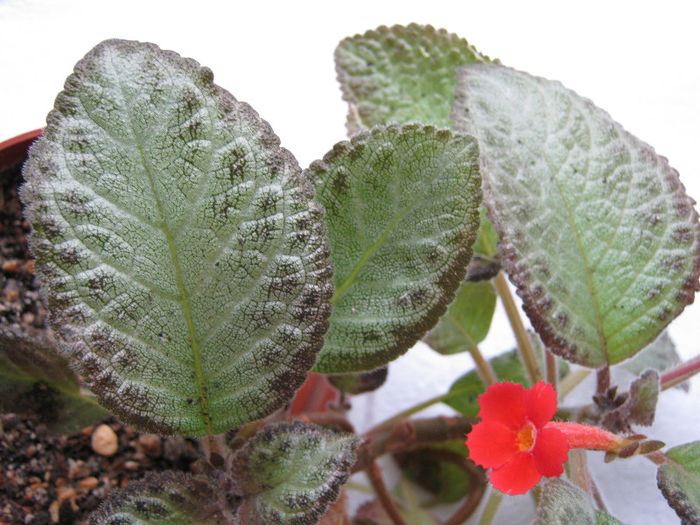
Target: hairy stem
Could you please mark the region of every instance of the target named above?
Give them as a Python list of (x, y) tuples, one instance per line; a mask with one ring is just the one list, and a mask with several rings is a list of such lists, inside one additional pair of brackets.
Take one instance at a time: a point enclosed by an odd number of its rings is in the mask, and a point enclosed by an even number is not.
[(545, 355), (546, 375), (546, 380), (553, 386), (555, 390), (558, 390), (558, 369), (556, 357), (549, 349), (545, 348), (544, 351)]
[(489, 361), (484, 358), (477, 345), (473, 345), (469, 350), (470, 354), (475, 364), (476, 369), (485, 385), (487, 387), (497, 382), (497, 378), (493, 369)]
[(376, 427), (363, 436), (363, 442), (357, 453), (357, 460), (352, 470), (356, 472), (367, 469), (372, 461), (385, 454), (418, 449), (430, 444), (439, 443), (453, 439), (462, 439), (471, 431), (472, 425), (476, 423), (476, 418), (438, 416), (433, 418), (409, 420), (403, 420), (391, 425), (384, 425)]
[(683, 382), (699, 372), (700, 372), (700, 355), (699, 355), (666, 372), (661, 375), (661, 387), (663, 391)]
[(511, 327), (516, 339), (520, 355), (530, 379), (533, 384), (543, 379), (530, 338), (525, 328), (507, 281), (503, 272), (499, 272), (497, 276), (492, 280), (495, 289), (500, 298), (506, 312)]
[(403, 519), (383, 480), (381, 470), (375, 461), (371, 461), (368, 470), (369, 478), (376, 493), (379, 501), (394, 525), (407, 525)]
[(502, 500), (502, 493), (494, 489), (492, 489), (479, 521), (478, 525), (491, 525), (497, 513), (499, 507)]
[(598, 370), (596, 375), (597, 381), (597, 389), (596, 393), (599, 395), (605, 395), (609, 389), (611, 384), (610, 369), (608, 365)]
[(608, 512), (601, 495), (597, 485), (591, 475), (588, 466), (586, 454), (584, 450), (577, 449), (569, 451), (569, 460), (570, 478), (573, 483), (592, 497), (601, 511)]

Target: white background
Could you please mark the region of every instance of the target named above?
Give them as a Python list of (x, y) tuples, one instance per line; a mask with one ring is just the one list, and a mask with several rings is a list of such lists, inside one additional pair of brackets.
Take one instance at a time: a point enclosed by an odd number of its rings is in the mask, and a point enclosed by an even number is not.
[[(700, 197), (698, 146), (700, 142), (700, 33), (695, 2), (613, 2), (461, 1), (387, 2), (360, 0), (346, 3), (324, 2), (251, 2), (101, 1), (0, 0), (0, 141), (44, 125), (45, 117), (73, 64), (100, 40), (115, 37), (151, 41), (213, 68), (216, 82), (255, 107), (304, 167), (345, 137), (345, 109), (335, 77), (332, 53), (339, 39), (385, 24), (429, 23), (464, 36), (479, 50), (513, 67), (561, 81), (608, 111), (630, 131), (652, 145), (678, 169), (690, 196)], [(423, 399), (443, 392), (471, 363), (465, 354), (442, 359), (420, 345), (392, 365), (388, 384), (375, 394), (357, 399), (353, 418), (359, 430)], [(603, 466), (599, 453), (588, 455), (612, 512), (628, 523), (679, 523), (656, 490), (653, 465), (639, 458)], [(672, 445), (700, 439), (700, 425), (697, 409), (700, 398), (700, 381), (695, 381), (689, 395), (675, 390), (663, 393), (656, 424), (645, 432)], [(699, 353), (700, 306), (689, 307), (670, 331), (685, 359)], [(500, 311), (483, 349), (491, 356), (512, 346), (513, 339)], [(519, 523), (529, 519), (521, 510), (529, 505), (529, 497), (507, 498), (496, 522)]]

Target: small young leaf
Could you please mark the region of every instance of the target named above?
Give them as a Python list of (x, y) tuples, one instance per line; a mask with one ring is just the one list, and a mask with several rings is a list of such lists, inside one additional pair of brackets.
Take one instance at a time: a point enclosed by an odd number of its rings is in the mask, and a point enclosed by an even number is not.
[(602, 421), (603, 427), (615, 433), (626, 433), (630, 431), (630, 425), (635, 424), (647, 426), (653, 424), (656, 406), (660, 389), (660, 381), (658, 372), (650, 368), (632, 382), (628, 397), (623, 404), (606, 414)]
[(282, 423), (266, 427), (247, 442), (245, 446), (238, 450), (234, 458), (233, 477), (238, 487), (239, 494), (244, 498), (236, 515), (243, 524), (264, 523), (268, 525), (314, 524), (338, 496), (340, 488), (345, 482), (354, 463), (359, 440), (353, 436), (337, 434), (313, 425), (307, 425), (296, 421), (292, 423)]
[(374, 369), (394, 359), (406, 351), (435, 324), (444, 312), (464, 276), (476, 235), (481, 194), (477, 145), (471, 137), (453, 135), (450, 131), (415, 125), (375, 128), (338, 144), (320, 161), (315, 161), (306, 172), (316, 185), (319, 200), (325, 207), (335, 290), (330, 327), (314, 370), (324, 373), (343, 373)]
[(557, 478), (545, 480), (542, 485), (542, 489), (534, 525), (623, 525), (620, 521), (605, 513), (596, 510), (592, 501), (582, 490), (568, 482)]
[(675, 171), (653, 149), (625, 131), (609, 115), (575, 93), (554, 82), (495, 65), (476, 65), (460, 69), (454, 114), (457, 128), (476, 135), (480, 142), (485, 189), (485, 199), (500, 235), (503, 263), (524, 302), (524, 308), (547, 347), (573, 362), (592, 368), (617, 363), (635, 354), (659, 335), (663, 328), (693, 300), (700, 272), (700, 228), (697, 214)]
[(344, 99), (350, 104), (347, 126), (351, 134), (376, 125), (390, 123), (420, 122), (441, 127), (451, 127), (450, 113), (456, 85), (457, 67), (487, 60), (463, 39), (442, 29), (437, 30), (431, 26), (410, 25), (406, 26), (381, 27), (343, 40), (335, 51), (336, 68)]
[(457, 292), (455, 300), (451, 303), (446, 314), (441, 318), (437, 326), (425, 336), (424, 341), (437, 352), (447, 355), (472, 350), (485, 338), (488, 332), (496, 305), (496, 295), (492, 285), (487, 280), (477, 282), (466, 282), (461, 285)]
[(658, 486), (671, 507), (675, 510), (684, 525), (696, 524), (700, 522), (700, 441), (696, 441), (672, 448), (667, 452), (667, 456), (672, 460), (660, 466), (657, 473)]
[(26, 182), (20, 192), (34, 229), (30, 244), (37, 257), (37, 272), (46, 286), (53, 325), (61, 347), (78, 362), (79, 370), (102, 403), (125, 421), (165, 433), (214, 434), (268, 414), (287, 402), (305, 377), (321, 344), (330, 309), (331, 284), (321, 211), (311, 198), (313, 192), (291, 154), (282, 148), (268, 124), (249, 107), (213, 83), (211, 70), (151, 44), (113, 40), (101, 43), (77, 64), (50, 114), (44, 136), (34, 145), (24, 171)]
[(28, 333), (9, 327), (0, 330), (0, 412), (24, 413), (28, 412), (38, 414), (50, 431), (58, 433), (69, 433), (79, 430), (100, 420), (108, 414), (94, 399), (81, 393), (77, 377), (59, 354), (52, 333), (46, 330), (33, 330)]
[(130, 482), (127, 488), (110, 492), (108, 497), (90, 517), (90, 525), (188, 525), (194, 523), (204, 525), (228, 525), (232, 523), (228, 518), (231, 510), (225, 499), (224, 491), (213, 485), (211, 480), (206, 480), (176, 471), (168, 471), (156, 474), (150, 473), (144, 480)]

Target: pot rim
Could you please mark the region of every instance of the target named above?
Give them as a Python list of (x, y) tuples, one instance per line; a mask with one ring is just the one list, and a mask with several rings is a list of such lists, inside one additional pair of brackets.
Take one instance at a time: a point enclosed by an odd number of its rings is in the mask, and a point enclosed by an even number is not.
[(26, 157), (30, 146), (43, 132), (43, 128), (39, 128), (16, 136), (0, 143), (0, 172), (23, 161)]

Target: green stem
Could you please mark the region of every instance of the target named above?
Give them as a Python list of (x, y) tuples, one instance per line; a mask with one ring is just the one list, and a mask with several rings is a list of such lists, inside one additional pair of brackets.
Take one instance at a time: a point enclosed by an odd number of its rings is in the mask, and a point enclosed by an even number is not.
[(497, 513), (500, 504), (502, 500), (502, 493), (494, 489), (492, 489), (479, 521), (478, 525), (491, 525)]
[(378, 429), (383, 427), (392, 425), (417, 413), (431, 406), (450, 398), (453, 394), (447, 391), (447, 393), (436, 396), (404, 410), (381, 423), (375, 426), (374, 429)]
[(546, 379), (553, 386), (555, 390), (558, 390), (558, 369), (556, 357), (549, 349), (545, 348), (544, 353), (545, 351)]
[(478, 373), (486, 387), (488, 387), (498, 381), (494, 371), (489, 361), (485, 359), (478, 346), (475, 343), (469, 350), (471, 356), (473, 360)]
[(495, 289), (500, 298), (505, 310), (513, 332), (515, 336), (520, 355), (532, 384), (542, 380), (542, 374), (539, 367), (534, 349), (529, 336), (525, 328), (507, 281), (503, 272), (499, 272), (497, 276), (492, 280)]

